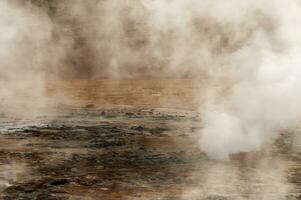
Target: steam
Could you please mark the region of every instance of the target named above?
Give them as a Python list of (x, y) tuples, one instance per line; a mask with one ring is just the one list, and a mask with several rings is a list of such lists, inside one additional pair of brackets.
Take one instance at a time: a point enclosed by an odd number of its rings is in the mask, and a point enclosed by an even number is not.
[(48, 16), (36, 7), (30, 4), (25, 4), (21, 6), (17, 1), (7, 1), (5, 0), (0, 2), (0, 28), (1, 32), (0, 37), (0, 91), (1, 113), (9, 113), (16, 112), (20, 114), (28, 112), (31, 107), (30, 114), (33, 114), (34, 108), (42, 105), (45, 103), (42, 99), (46, 94), (46, 89), (45, 85), (47, 76), (50, 75), (53, 65), (56, 64), (56, 59), (59, 57), (58, 54), (52, 55), (54, 49), (51, 41), (52, 33), (52, 25)]
[(47, 95), (46, 86), (48, 81), (73, 78), (94, 79), (106, 77), (113, 78), (161, 77), (190, 77), (199, 80), (206, 92), (199, 96), (204, 126), (201, 135), (200, 146), (212, 159), (227, 159), (230, 154), (259, 149), (273, 140), (280, 131), (297, 125), (301, 116), (300, 69), (300, 39), (301, 26), (300, 5), (297, 0), (251, 1), (231, 0), (226, 2), (221, 0), (172, 0), (168, 1), (156, 0), (125, 1), (93, 0), (89, 1), (79, 0), (35, 0), (29, 1), (15, 0), (11, 1), (3, 0), (0, 4), (0, 44), (0, 78), (1, 112), (6, 112), (8, 106), (12, 110), (18, 105), (23, 108), (34, 102), (45, 103), (42, 99)]
[(301, 87), (300, 77), (301, 73), (300, 66), (301, 62), (300, 55), (300, 24), (301, 26), (300, 6), (297, 1), (273, 1), (270, 3), (260, 5), (259, 9), (272, 20), (270, 26), (274, 29), (266, 31), (258, 29), (254, 35), (250, 37), (248, 42), (228, 57), (230, 64), (223, 67), (223, 72), (227, 78), (231, 79), (231, 84), (223, 86), (220, 80), (216, 80), (215, 84), (210, 88), (211, 98), (208, 100), (203, 113), (203, 117), (205, 126), (202, 132), (201, 147), (210, 157), (217, 159), (228, 159), (229, 154), (257, 150), (272, 142), (275, 137), (282, 131), (297, 126), (301, 118), (301, 107), (299, 103), (301, 99), (300, 91)]

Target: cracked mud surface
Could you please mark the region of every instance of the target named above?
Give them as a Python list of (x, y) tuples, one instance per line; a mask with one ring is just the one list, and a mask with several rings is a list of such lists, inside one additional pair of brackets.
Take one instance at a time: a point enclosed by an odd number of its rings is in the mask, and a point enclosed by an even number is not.
[[(5, 116), (1, 117), (0, 152), (0, 199), (9, 200), (22, 199), (26, 200), (37, 199), (41, 200), (60, 199), (92, 200), (97, 199), (115, 200), (119, 199), (132, 200), (188, 200), (269, 199), (289, 199), (296, 200), (301, 198), (301, 165), (300, 140), (296, 140), (296, 136), (300, 135), (299, 130), (282, 134), (274, 143), (262, 151), (232, 155), (231, 160), (227, 162), (218, 162), (209, 160), (199, 149), (199, 132), (202, 128), (199, 113), (186, 109), (155, 109), (153, 105), (133, 105), (130, 101), (137, 102), (130, 98), (123, 100), (113, 95), (117, 103), (127, 101), (124, 108), (105, 109), (88, 101), (84, 101), (84, 105), (65, 110), (61, 113), (50, 117), (41, 115), (36, 117), (21, 120)], [(126, 90), (122, 96), (132, 90)], [(151, 93), (147, 90), (143, 95)]]

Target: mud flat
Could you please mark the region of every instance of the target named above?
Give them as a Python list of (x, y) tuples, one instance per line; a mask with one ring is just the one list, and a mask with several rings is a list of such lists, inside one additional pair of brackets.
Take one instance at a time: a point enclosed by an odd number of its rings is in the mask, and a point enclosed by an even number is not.
[[(63, 104), (64, 109), (59, 113), (50, 115), (41, 115), (21, 120), (7, 115), (1, 117), (0, 140), (0, 199), (9, 200), (23, 199), (28, 200), (34, 199), (49, 200), (59, 199), (92, 200), (97, 199), (120, 200), (200, 200), (265, 199), (269, 200), (288, 199), (294, 200), (301, 199), (301, 150), (300, 140), (296, 140), (300, 134), (300, 130), (284, 133), (274, 143), (262, 150), (255, 152), (232, 155), (230, 161), (220, 162), (210, 160), (199, 149), (199, 133), (202, 127), (200, 116), (189, 100), (191, 84), (187, 84), (181, 91), (174, 82), (168, 86), (160, 84), (154, 88), (152, 83), (136, 84), (130, 81), (121, 84), (119, 80), (117, 88), (108, 83), (104, 84), (83, 82), (75, 84), (66, 83), (64, 87), (69, 91), (69, 97), (75, 101), (69, 105)], [(175, 100), (175, 95), (181, 96), (182, 100)], [(52, 88), (51, 95), (55, 95), (57, 90)], [(166, 106), (169, 98), (172, 106)], [(147, 102), (148, 96), (151, 101)]]

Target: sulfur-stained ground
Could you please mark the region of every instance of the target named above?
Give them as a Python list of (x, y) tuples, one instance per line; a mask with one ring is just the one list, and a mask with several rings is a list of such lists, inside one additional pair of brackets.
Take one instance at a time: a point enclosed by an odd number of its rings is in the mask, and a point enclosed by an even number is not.
[(230, 161), (220, 162), (209, 160), (199, 147), (200, 135), (202, 124), (197, 104), (197, 97), (191, 95), (198, 91), (191, 82), (182, 80), (137, 80), (117, 81), (75, 81), (53, 84), (49, 89), (49, 95), (52, 99), (65, 93), (67, 100), (57, 105), (59, 112), (50, 112), (22, 118), (4, 114), (1, 118), (0, 137), (0, 199), (12, 200), (23, 199), (30, 200), (64, 199), (145, 200), (216, 200), (265, 199), (269, 200), (288, 199), (294, 200), (301, 199), (301, 144), (298, 130), (283, 133), (280, 138), (261, 151), (232, 155)]

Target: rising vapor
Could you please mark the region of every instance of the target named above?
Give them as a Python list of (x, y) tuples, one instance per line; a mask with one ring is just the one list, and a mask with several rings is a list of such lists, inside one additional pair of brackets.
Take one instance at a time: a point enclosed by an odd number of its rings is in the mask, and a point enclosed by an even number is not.
[(231, 0), (226, 2), (221, 0), (142, 0), (138, 1), (96, 0), (87, 1), (81, 0), (36, 0), (28, 1), (16, 0), (12, 1), (4, 0), (0, 2), (0, 37), (1, 103), (3, 108), (9, 106), (11, 111), (18, 104), (25, 105), (37, 96), (42, 97), (46, 95), (45, 83), (49, 80), (55, 80), (76, 78), (91, 79), (103, 78), (168, 77), (189, 77), (197, 79), (206, 93), (198, 95), (204, 126), (201, 132), (200, 147), (210, 157), (216, 159), (227, 159), (230, 154), (241, 152), (256, 150), (273, 141), (281, 130), (296, 126), (301, 118), (300, 68), (301, 24), (300, 3), (296, 0), (251, 1)]

